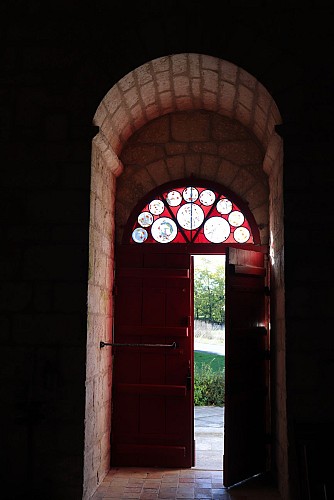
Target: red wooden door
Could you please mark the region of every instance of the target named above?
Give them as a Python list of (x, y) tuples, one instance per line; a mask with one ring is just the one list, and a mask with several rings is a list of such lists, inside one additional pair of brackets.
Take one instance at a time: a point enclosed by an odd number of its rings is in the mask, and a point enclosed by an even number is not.
[(266, 468), (266, 415), (268, 400), (266, 348), (268, 341), (266, 325), (266, 307), (264, 254), (257, 252), (233, 249), (229, 249), (226, 267), (226, 324), (225, 341), (226, 345), (225, 374), (226, 391), (225, 400), (224, 484), (230, 486), (263, 472)]
[(191, 316), (193, 298), (191, 256), (186, 253), (174, 253), (161, 245), (147, 246), (132, 245), (119, 247), (116, 256), (114, 328), (112, 411), (111, 466), (139, 466), (192, 467), (194, 454), (193, 413), (193, 320)]

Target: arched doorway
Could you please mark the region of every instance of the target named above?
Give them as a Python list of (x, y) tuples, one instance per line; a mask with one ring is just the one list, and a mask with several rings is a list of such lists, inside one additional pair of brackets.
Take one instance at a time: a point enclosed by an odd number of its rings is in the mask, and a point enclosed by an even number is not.
[[(199, 54), (177, 54), (152, 61), (133, 71), (114, 86), (101, 102), (93, 122), (99, 126), (99, 132), (93, 141), (90, 245), (90, 263), (86, 398), (86, 411), (87, 419), (85, 439), (85, 488), (104, 477), (110, 465), (111, 391), (111, 368), (112, 358), (110, 350), (99, 350), (100, 340), (111, 341), (113, 314), (114, 245), (122, 240), (125, 224), (136, 203), (151, 190), (166, 182), (191, 175), (222, 184), (242, 198), (253, 214), (260, 232), (260, 244), (269, 244), (271, 257), (271, 279), (276, 291), (275, 313), (271, 318), (271, 328), (284, 343), (283, 301), (279, 299), (284, 292), (282, 268), (283, 238), (282, 187), (282, 141), (275, 132), (275, 125), (280, 123), (280, 115), (272, 98), (259, 82), (245, 71), (226, 61)], [(284, 409), (280, 403), (278, 427), (279, 451), (284, 454), (286, 426)], [(280, 400), (284, 402), (285, 372), (281, 370), (273, 384)]]

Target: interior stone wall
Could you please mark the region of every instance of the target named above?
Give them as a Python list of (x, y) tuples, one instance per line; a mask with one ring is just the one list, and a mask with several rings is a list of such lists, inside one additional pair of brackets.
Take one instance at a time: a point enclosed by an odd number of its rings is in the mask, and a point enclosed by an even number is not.
[(111, 350), (107, 348), (100, 348), (100, 341), (110, 342), (112, 334), (113, 308), (113, 290), (114, 220), (115, 194), (116, 179), (108, 163), (93, 140), (92, 161), (89, 259), (88, 295), (87, 340), (85, 430), (85, 449), (83, 499), (90, 499), (91, 493), (110, 470), (110, 445), (112, 362)]
[[(283, 500), (304, 500), (298, 491), (300, 484), (307, 484), (297, 456), (308, 435), (316, 445), (316, 458), (332, 453), (334, 411), (333, 402), (333, 266), (332, 262), (333, 120), (333, 89), (334, 77), (331, 50), (333, 43), (333, 5), (325, 0), (299, 3), (269, 2), (224, 2), (224, 16), (217, 16), (216, 2), (175, 1), (134, 3), (57, 1), (52, 3), (4, 0), (1, 5), (0, 145), (2, 154), (0, 235), (1, 283), (0, 323), (1, 369), (1, 485), (3, 496), (29, 495), (35, 499), (82, 500), (85, 406), (91, 406), (91, 395), (85, 405), (87, 321), (87, 290), (89, 263), (90, 187), (92, 138), (99, 134), (99, 147), (106, 161), (119, 172), (123, 169), (117, 157), (130, 136), (147, 122), (171, 112), (203, 109), (220, 113), (250, 127), (267, 151), (277, 121), (274, 104), (278, 107), (283, 126), (278, 130), (284, 145), (283, 203), (284, 207), (285, 352), (278, 344), (282, 359), (278, 373), (285, 371), (277, 407), (286, 408), (287, 428), (283, 419), (280, 437), (287, 433), (288, 452), (280, 451), (281, 459), (277, 462), (280, 491), (294, 491)], [(171, 54), (194, 54), (188, 57), (170, 58)], [(134, 71), (149, 62), (144, 71)], [(99, 441), (86, 439), (87, 446)], [(96, 464), (89, 478), (99, 469)]]
[(271, 407), (272, 412), (271, 419), (272, 468), (279, 472), (281, 493), (283, 498), (289, 498), (289, 475), (288, 464), (286, 459), (289, 446), (287, 429), (286, 386), (286, 342), (285, 319), (285, 289), (284, 266), (284, 209), (283, 186), (283, 140), (275, 133), (270, 144), (264, 162), (264, 170), (268, 173), (270, 189), (269, 204), (270, 231), (269, 252), (270, 277), (269, 281), (270, 293), (270, 322), (271, 326), (270, 341), (271, 361), (270, 365), (271, 377)]

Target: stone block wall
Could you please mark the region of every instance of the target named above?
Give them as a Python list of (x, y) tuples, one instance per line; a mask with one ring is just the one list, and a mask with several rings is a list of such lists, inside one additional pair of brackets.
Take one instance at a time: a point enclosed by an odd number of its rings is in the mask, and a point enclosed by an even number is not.
[(270, 322), (271, 326), (270, 337), (270, 347), (271, 355), (270, 360), (271, 381), (271, 427), (272, 465), (273, 470), (279, 470), (279, 486), (283, 498), (289, 498), (289, 473), (286, 458), (288, 450), (286, 387), (286, 339), (285, 316), (285, 286), (284, 263), (284, 211), (283, 188), (283, 170), (284, 160), (283, 141), (276, 133), (272, 138), (264, 163), (264, 168), (269, 176), (270, 191), (269, 206), (270, 230), (269, 255), (270, 277)]
[(111, 393), (112, 371), (112, 348), (108, 346), (100, 348), (100, 341), (112, 342), (113, 298), (114, 213), (116, 179), (97, 144), (93, 142), (92, 161), (89, 263), (88, 298), (87, 349), (85, 432), (85, 453), (83, 498), (88, 499), (109, 470), (110, 466)]

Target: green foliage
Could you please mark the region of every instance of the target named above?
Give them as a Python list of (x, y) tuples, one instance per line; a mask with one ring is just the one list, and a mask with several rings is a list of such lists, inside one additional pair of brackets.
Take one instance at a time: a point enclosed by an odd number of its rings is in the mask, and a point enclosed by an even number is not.
[(220, 323), (224, 322), (225, 318), (225, 270), (224, 265), (217, 266), (215, 270), (210, 269), (210, 259), (204, 259), (204, 265), (195, 268), (194, 277), (194, 314), (196, 319), (208, 320), (213, 322)]
[[(194, 373), (194, 406), (222, 406), (225, 401), (225, 367), (220, 363), (213, 364), (216, 358), (211, 355), (212, 359), (208, 362), (198, 361), (195, 358)], [(224, 356), (218, 356), (218, 358), (224, 358)]]
[(197, 370), (201, 370), (202, 365), (205, 365), (210, 364), (214, 372), (224, 371), (225, 363), (225, 356), (223, 355), (215, 354), (208, 352), (200, 351), (196, 351), (194, 352), (195, 358), (195, 365), (197, 369)]

